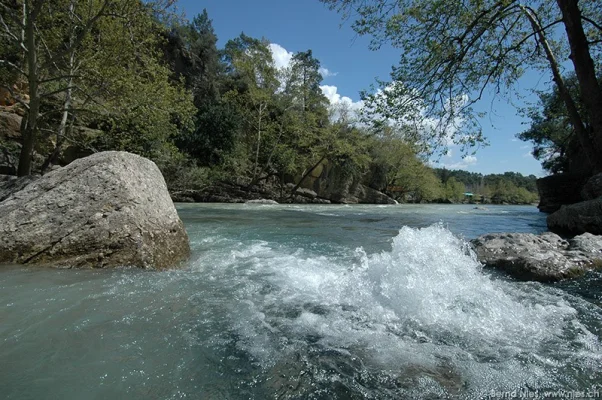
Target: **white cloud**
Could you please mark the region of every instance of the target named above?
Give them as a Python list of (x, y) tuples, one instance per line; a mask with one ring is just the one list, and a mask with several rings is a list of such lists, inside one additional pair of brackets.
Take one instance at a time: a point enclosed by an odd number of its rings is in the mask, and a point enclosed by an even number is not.
[(336, 76), (338, 75), (338, 72), (333, 72), (328, 69), (324, 67), (320, 67), (319, 69), (319, 73), (321, 74), (323, 78), (326, 78)]
[(280, 69), (288, 67), (293, 56), (293, 53), (288, 51), (280, 45), (271, 42), (269, 46), (272, 53), (276, 67)]
[(445, 168), (451, 170), (459, 170), (457, 169), (465, 170), (469, 168), (478, 164), (478, 160), (476, 156), (468, 155), (460, 161), (453, 163), (430, 162), (432, 167), (439, 168)]
[[(270, 43), (269, 47), (272, 53), (275, 65), (279, 69), (285, 68), (289, 66), (292, 59), (294, 53), (289, 51), (280, 45), (275, 43)], [(338, 75), (338, 73), (330, 71), (327, 67), (320, 67), (319, 72), (322, 76), (324, 78), (332, 77)]]
[(363, 106), (363, 101), (359, 101), (355, 102), (350, 98), (342, 95), (338, 93), (338, 89), (336, 86), (328, 85), (323, 85), (319, 87), (332, 105), (345, 104), (351, 109), (356, 111), (361, 109)]
[(529, 151), (523, 154), (524, 159), (525, 158), (533, 158), (533, 155), (531, 151)]
[(469, 156), (464, 157), (463, 161), (468, 165), (472, 165), (476, 164), (478, 160), (476, 156), (469, 155)]

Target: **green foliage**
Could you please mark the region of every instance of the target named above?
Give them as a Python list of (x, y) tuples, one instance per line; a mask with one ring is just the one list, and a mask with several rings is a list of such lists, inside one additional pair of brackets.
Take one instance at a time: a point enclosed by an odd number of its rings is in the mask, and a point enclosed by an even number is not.
[(462, 183), (457, 181), (454, 177), (450, 177), (444, 184), (444, 194), (445, 198), (453, 202), (458, 202), (464, 199), (465, 187)]
[(208, 103), (203, 108), (198, 110), (194, 131), (180, 133), (174, 141), (180, 149), (194, 158), (199, 164), (207, 166), (218, 165), (223, 161), (224, 157), (234, 149), (237, 132), (241, 124), (241, 119), (236, 108), (225, 102)]
[(416, 148), (410, 144), (396, 131), (387, 128), (380, 135), (371, 137), (372, 144), (371, 148), (372, 162), (371, 169), (374, 179), (372, 186), (387, 193), (394, 198), (402, 202), (409, 201), (417, 202), (430, 201), (441, 197), (441, 189), (439, 180), (417, 155)]
[[(356, 33), (371, 37), (371, 48), (377, 49), (384, 45), (399, 49), (400, 61), (391, 74), (391, 82), (380, 82), (365, 94), (369, 122), (378, 125), (394, 122), (398, 126), (420, 126), (419, 130), (410, 132), (412, 141), (419, 141), (422, 150), (431, 151), (439, 146), (444, 153), (450, 141), (469, 147), (483, 143), (485, 139), (477, 121), (478, 113), (471, 107), (486, 94), (510, 94), (514, 85), (528, 68), (551, 72), (560, 60), (569, 59), (571, 52), (567, 37), (562, 35), (564, 29), (558, 26), (563, 20), (558, 2), (542, 0), (523, 2), (516, 0), (473, 0), (469, 1), (435, 0), (404, 1), (398, 0), (320, 0), (331, 9), (339, 11), (344, 19), (350, 19)], [(600, 8), (594, 0), (577, 4), (590, 43), (579, 43), (599, 65), (602, 53), (602, 41), (598, 40), (600, 36)], [(543, 52), (544, 40), (549, 44), (550, 53)], [(596, 135), (599, 141), (602, 134), (599, 126)], [(567, 27), (575, 21), (567, 21)], [(598, 157), (602, 150), (597, 148)], [(598, 111), (590, 109), (590, 114)]]
[[(52, 133), (49, 140), (36, 147), (38, 152), (51, 153), (63, 142), (85, 144), (86, 150), (126, 150), (152, 158), (162, 171), (170, 190), (203, 189), (220, 179), (250, 186), (272, 179), (300, 184), (320, 165), (338, 166), (339, 179), (365, 183), (402, 201), (421, 202), (443, 199), (463, 201), (463, 192), (475, 184), (500, 201), (526, 201), (533, 188), (524, 183), (518, 175), (507, 174), (496, 179), (459, 171), (443, 171), (430, 169), (421, 155), (428, 146), (421, 139), (423, 131), (408, 123), (392, 126), (375, 121), (361, 125), (345, 107), (332, 108), (321, 89), (320, 63), (310, 50), (294, 53), (290, 66), (282, 70), (276, 69), (268, 41), (243, 34), (227, 42), (224, 49), (218, 49), (212, 22), (206, 11), (186, 22), (158, 13), (151, 3), (125, 0), (58, 0), (49, 4), (47, 11), (37, 22), (38, 33), (49, 50), (41, 56), (39, 78), (47, 79), (42, 87), (38, 129)], [(79, 34), (78, 21), (89, 19), (89, 15), (98, 15), (84, 35)], [(9, 42), (2, 38), (0, 49), (9, 56)], [(47, 63), (50, 54), (56, 54), (55, 63)], [(428, 136), (432, 127), (422, 126)], [(24, 62), (17, 53), (15, 61)], [(84, 5), (91, 7), (86, 15)]]
[[(124, 150), (150, 157), (156, 157), (169, 144), (173, 135), (179, 131), (186, 131), (192, 129), (193, 115), (195, 111), (190, 93), (184, 89), (182, 84), (170, 80), (171, 72), (162, 60), (160, 34), (165, 27), (158, 24), (143, 6), (139, 4), (138, 8), (129, 10), (131, 18), (125, 21), (118, 18), (104, 18), (98, 22), (98, 34), (90, 35), (88, 45), (82, 51), (81, 55), (88, 91), (94, 90), (97, 94), (95, 100), (88, 108), (93, 123), (107, 133), (93, 145), (99, 150), (106, 149)], [(119, 62), (108, 62), (108, 60), (119, 60)]]
[[(469, 192), (473, 193), (473, 201), (480, 201), (482, 195), (486, 202), (517, 204), (529, 204), (537, 202), (538, 198), (536, 182), (537, 178), (533, 175), (525, 176), (519, 173), (511, 172), (507, 172), (503, 174), (495, 174), (485, 175), (459, 170), (435, 169), (435, 172), (442, 184), (446, 189), (444, 199), (455, 201), (459, 201), (464, 200), (464, 196), (459, 196), (459, 192)], [(446, 191), (450, 186), (456, 186), (455, 191)], [(448, 184), (451, 180), (453, 184)]]
[[(528, 110), (527, 115), (532, 121), (529, 129), (516, 135), (519, 139), (531, 142), (534, 146), (532, 152), (535, 158), (541, 161), (544, 169), (553, 173), (569, 172), (570, 164), (569, 149), (576, 140), (573, 127), (564, 102), (563, 102), (558, 89), (554, 88), (551, 92), (539, 92), (539, 105)], [(564, 81), (573, 98), (578, 99), (577, 106), (581, 114), (585, 116), (584, 122), (588, 130), (590, 129), (586, 113), (583, 112), (584, 107), (577, 81), (576, 76), (572, 74)]]
[(24, 27), (26, 42), (20, 43), (21, 34), (11, 36), (23, 50), (24, 55), (15, 69), (21, 72), (21, 79), (28, 87), (30, 98), (27, 112), (25, 129), (22, 134), (24, 142), (19, 173), (29, 173), (32, 149), (46, 148), (39, 145), (40, 131), (47, 132), (42, 138), (53, 137), (56, 146), (48, 152), (60, 151), (61, 144), (74, 139), (68, 135), (74, 129), (66, 129), (67, 125), (88, 126), (104, 130), (106, 134), (94, 140), (91, 146), (97, 150), (110, 149), (127, 150), (153, 158), (169, 145), (170, 137), (177, 131), (191, 129), (194, 110), (191, 96), (180, 83), (170, 80), (171, 72), (163, 61), (161, 38), (165, 28), (157, 19), (157, 1), (144, 2), (125, 0), (61, 0), (51, 1), (33, 0), (20, 3), (25, 7), (17, 7), (10, 13), (3, 7), (3, 18), (13, 20), (21, 16), (26, 23)]
[(195, 162), (180, 152), (173, 146), (166, 146), (161, 153), (154, 157), (155, 162), (163, 174), (169, 190), (175, 191), (188, 189), (197, 190), (203, 189), (213, 181), (210, 169), (197, 166)]

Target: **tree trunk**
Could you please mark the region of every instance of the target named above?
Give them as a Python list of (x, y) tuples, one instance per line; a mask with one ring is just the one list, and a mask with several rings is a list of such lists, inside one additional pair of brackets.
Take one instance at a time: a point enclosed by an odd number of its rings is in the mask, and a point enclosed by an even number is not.
[(596, 170), (599, 163), (598, 157), (588, 131), (579, 112), (575, 102), (565, 84), (559, 68), (558, 63), (546, 38), (543, 30), (532, 10), (528, 7), (520, 6), (531, 23), (534, 31), (537, 32), (537, 38), (544, 50), (552, 71), (553, 79), (557, 86), (561, 97), (567, 109), (568, 114), (584, 154), (592, 170)]
[[(46, 159), (41, 168), (41, 174), (44, 174), (52, 162), (54, 164), (59, 156), (64, 142), (65, 141), (66, 131), (69, 114), (71, 108), (72, 96), (72, 90), (68, 89), (65, 96), (64, 107), (63, 115), (57, 131), (57, 135), (56, 142), (55, 146), (52, 152)], [(71, 77), (69, 80), (69, 85), (73, 84)]]
[(323, 156), (320, 160), (309, 169), (302, 177), (296, 185), (291, 191), (289, 198), (292, 198), (295, 194), (296, 192), (307, 177), (308, 176), (326, 159), (326, 156)]
[(75, 1), (72, 0), (69, 9), (71, 17), (71, 25), (69, 43), (70, 52), (69, 57), (69, 66), (67, 84), (63, 106), (63, 110), (62, 117), (57, 130), (56, 141), (54, 149), (44, 162), (41, 168), (41, 174), (44, 174), (51, 163), (55, 163), (60, 154), (62, 146), (64, 142), (66, 133), (66, 129), (72, 105), (73, 77), (76, 71), (75, 62), (75, 57), (76, 53), (73, 47), (76, 23), (75, 25), (73, 16), (75, 12)]
[(35, 34), (35, 10), (28, 10), (24, 6), (24, 12), (26, 13), (25, 38), (25, 42), (27, 50), (27, 65), (28, 69), (27, 73), (30, 99), (29, 108), (26, 116), (27, 120), (25, 125), (25, 129), (21, 132), (23, 141), (18, 165), (17, 176), (25, 176), (31, 173), (32, 156), (37, 134), (37, 124), (39, 115), (40, 101), (37, 50), (37, 46)]
[(590, 54), (588, 41), (585, 35), (581, 19), (581, 12), (578, 5), (578, 0), (557, 0), (557, 3), (562, 12), (564, 25), (566, 30), (571, 50), (570, 58), (573, 63), (579, 84), (582, 97), (592, 130), (593, 152), (595, 156), (595, 172), (602, 172), (602, 90), (596, 76), (595, 66)]
[(248, 186), (250, 188), (255, 181), (258, 174), (259, 153), (260, 153), (261, 134), (262, 124), (263, 111), (267, 108), (267, 103), (265, 106), (261, 103), (259, 104), (258, 113), (257, 138), (257, 142), (255, 158), (253, 169), (253, 176), (251, 182), (252, 184)]

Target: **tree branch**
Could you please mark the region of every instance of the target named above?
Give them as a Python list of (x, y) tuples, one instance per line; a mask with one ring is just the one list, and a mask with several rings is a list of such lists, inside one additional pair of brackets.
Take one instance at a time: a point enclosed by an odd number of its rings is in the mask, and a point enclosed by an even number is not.
[(101, 7), (95, 15), (88, 20), (86, 24), (82, 28), (71, 44), (64, 50), (56, 54), (48, 60), (47, 64), (51, 65), (55, 63), (59, 59), (67, 54), (71, 52), (81, 44), (85, 37), (92, 28), (97, 21), (102, 17), (106, 16), (105, 11), (112, 0), (104, 0)]
[(56, 94), (61, 93), (70, 89), (74, 89), (78, 87), (76, 86), (69, 86), (67, 87), (61, 88), (51, 92), (40, 95), (40, 98), (45, 98), (50, 97)]
[(596, 28), (601, 31), (602, 31), (602, 25), (599, 24), (587, 17), (583, 15), (581, 15), (581, 18), (586, 21), (588, 22)]
[(3, 27), (7, 35), (15, 41), (20, 43), (20, 39), (14, 34), (10, 31), (10, 28), (9, 28), (1, 14), (0, 15), (0, 23)]
[(7, 60), (0, 60), (0, 64), (4, 64), (13, 69), (14, 69), (21, 74), (26, 77), (27, 75), (20, 67), (13, 63)]

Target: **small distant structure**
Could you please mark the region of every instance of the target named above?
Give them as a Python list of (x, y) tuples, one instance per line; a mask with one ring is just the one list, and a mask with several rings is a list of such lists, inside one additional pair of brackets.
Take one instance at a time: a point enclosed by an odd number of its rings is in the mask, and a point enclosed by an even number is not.
[(464, 195), (465, 202), (472, 203), (473, 203), (474, 194), (471, 192), (465, 192)]

